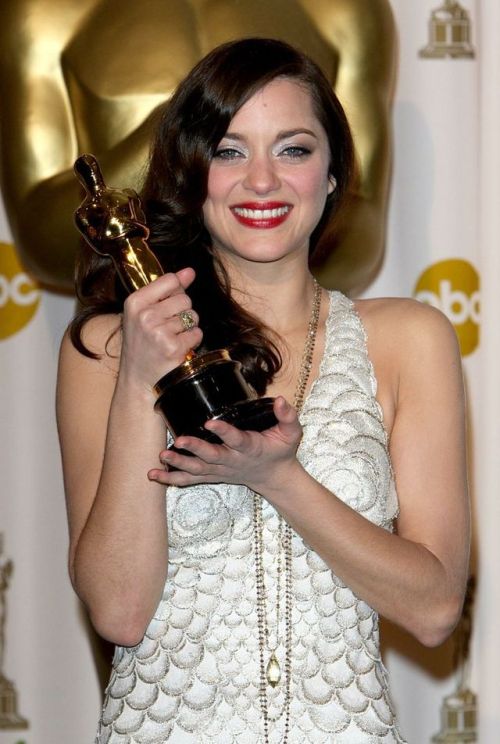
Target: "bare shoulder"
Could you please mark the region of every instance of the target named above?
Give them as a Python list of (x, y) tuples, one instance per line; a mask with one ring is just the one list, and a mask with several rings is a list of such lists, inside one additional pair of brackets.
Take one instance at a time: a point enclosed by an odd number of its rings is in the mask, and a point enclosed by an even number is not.
[(82, 336), (82, 340), (86, 348), (96, 356), (90, 357), (80, 352), (74, 345), (68, 330), (64, 335), (61, 346), (57, 381), (56, 404), (58, 427), (63, 453), (67, 451), (67, 445), (78, 441), (81, 449), (83, 440), (95, 443), (98, 430), (103, 435), (118, 375), (120, 355), (120, 318), (116, 315), (103, 315), (91, 319), (85, 324)]
[(416, 348), (421, 350), (425, 347), (429, 347), (444, 343), (457, 349), (457, 338), (453, 326), (445, 315), (439, 310), (429, 305), (413, 299), (403, 298), (378, 298), (376, 299), (355, 300), (355, 307), (366, 329), (368, 337), (384, 339), (385, 343), (390, 343), (392, 339), (404, 353)]
[(392, 394), (392, 398), (395, 402), (403, 390), (413, 389), (433, 383), (438, 386), (443, 382), (454, 379), (457, 385), (461, 385), (461, 359), (458, 341), (453, 325), (441, 311), (431, 306), (412, 299), (398, 298), (383, 298), (379, 299), (359, 300), (354, 304), (366, 331), (369, 355), (383, 384), (387, 381)]
[(413, 399), (421, 401), (421, 396), (429, 400), (438, 394), (444, 399), (443, 385), (446, 389), (446, 395), (452, 388), (459, 399), (463, 387), (460, 352), (454, 328), (445, 315), (441, 311), (415, 300), (402, 298), (381, 298), (355, 301), (355, 307), (366, 332), (368, 353), (377, 379), (377, 397), (382, 407), (387, 431), (391, 434), (403, 400)]
[(60, 367), (67, 365), (97, 371), (106, 372), (116, 376), (118, 370), (121, 346), (121, 317), (116, 314), (107, 314), (93, 317), (87, 321), (83, 327), (81, 337), (84, 346), (95, 358), (84, 355), (75, 347), (68, 331), (64, 335), (61, 345), (60, 358)]

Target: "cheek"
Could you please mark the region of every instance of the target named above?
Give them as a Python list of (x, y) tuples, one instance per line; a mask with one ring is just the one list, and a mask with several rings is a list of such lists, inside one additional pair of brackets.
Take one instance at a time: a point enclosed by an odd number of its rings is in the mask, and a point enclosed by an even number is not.
[(211, 167), (209, 171), (207, 185), (207, 198), (206, 203), (212, 206), (222, 203), (229, 193), (232, 182), (231, 174), (227, 172), (223, 169)]
[(321, 214), (324, 207), (325, 201), (328, 194), (329, 181), (327, 172), (323, 169), (316, 169), (306, 174), (304, 174), (298, 187), (304, 199), (311, 208), (315, 207), (315, 211), (317, 211)]
[(227, 242), (227, 230), (230, 229), (230, 222), (231, 216), (228, 209), (230, 201), (230, 194), (232, 186), (231, 174), (213, 168), (209, 172), (207, 184), (207, 197), (202, 208), (204, 224), (214, 244)]
[(203, 206), (203, 216), (206, 227), (210, 230), (218, 205), (222, 202), (223, 196), (222, 179), (218, 178), (210, 169), (207, 184), (207, 197)]
[(297, 174), (297, 188), (305, 195), (323, 194), (328, 188), (328, 168), (324, 163), (324, 159), (318, 157), (315, 161), (310, 163), (310, 167), (304, 168), (301, 172)]

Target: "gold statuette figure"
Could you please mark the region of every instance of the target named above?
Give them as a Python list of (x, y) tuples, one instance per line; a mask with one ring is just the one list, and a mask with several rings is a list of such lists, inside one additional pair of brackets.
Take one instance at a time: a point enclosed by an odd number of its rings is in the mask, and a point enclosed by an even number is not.
[(149, 234), (144, 213), (137, 193), (130, 189), (120, 190), (106, 187), (98, 164), (94, 156), (87, 154), (77, 159), (75, 166), (75, 172), (86, 193), (85, 199), (75, 214), (75, 221), (79, 230), (94, 250), (100, 255), (111, 258), (122, 281), (128, 291), (134, 291), (146, 285), (163, 274), (162, 268), (153, 252), (149, 248), (146, 242)]

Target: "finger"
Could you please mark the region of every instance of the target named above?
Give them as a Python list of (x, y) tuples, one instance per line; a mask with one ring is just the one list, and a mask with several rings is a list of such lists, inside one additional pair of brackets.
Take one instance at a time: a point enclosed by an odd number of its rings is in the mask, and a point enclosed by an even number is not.
[(238, 451), (242, 451), (248, 447), (250, 434), (249, 433), (239, 429), (225, 421), (218, 419), (213, 419), (206, 422), (204, 426), (209, 431), (217, 435), (223, 442), (226, 445), (232, 449)]
[(185, 291), (195, 279), (195, 272), (193, 268), (189, 267), (185, 267), (177, 272), (173, 272), (167, 273), (151, 282), (147, 287), (155, 287), (158, 291), (163, 291), (161, 281), (168, 276), (168, 286), (172, 288), (165, 297), (171, 297), (180, 294), (185, 294)]
[(206, 482), (213, 482), (206, 478), (195, 476), (183, 471), (167, 471), (160, 469), (153, 469), (147, 472), (148, 479), (166, 486), (180, 486), (195, 485)]
[(130, 294), (125, 301), (126, 306), (139, 310), (143, 307), (155, 303), (160, 302), (177, 294), (184, 293), (186, 289), (194, 279), (195, 273), (193, 269), (189, 267), (176, 273), (168, 273), (159, 277), (152, 282)]
[(171, 449), (162, 453), (161, 460), (170, 468), (174, 468), (190, 474), (192, 475), (201, 477), (210, 475), (210, 465), (200, 458), (177, 451), (173, 449)]
[[(158, 300), (176, 297), (177, 294), (183, 297), (187, 297), (185, 291), (195, 279), (195, 271), (190, 266), (173, 273), (165, 274), (164, 276), (169, 278), (169, 283), (173, 288), (164, 298), (160, 297)], [(161, 281), (162, 277), (158, 278), (148, 286), (157, 285)]]
[(183, 347), (185, 354), (197, 348), (202, 343), (203, 337), (203, 332), (198, 326), (194, 326), (191, 330), (183, 332), (180, 337), (183, 341)]
[(296, 410), (292, 405), (287, 402), (285, 398), (281, 396), (277, 396), (274, 402), (273, 409), (278, 423), (277, 425), (281, 433), (288, 439), (301, 435), (301, 427)]
[(170, 332), (177, 334), (185, 333), (199, 327), (199, 315), (193, 309), (181, 310), (178, 312), (172, 312), (172, 309), (159, 305), (142, 312), (141, 317), (147, 326), (154, 327), (158, 326), (168, 328)]
[(195, 276), (195, 272), (193, 268), (189, 267), (186, 267), (175, 273), (181, 285), (184, 290), (194, 281)]
[(182, 310), (175, 314), (176, 329), (178, 333), (183, 333), (187, 332), (191, 330), (198, 325), (199, 321), (199, 316), (195, 311), (191, 309)]
[(173, 333), (178, 334), (199, 325), (199, 316), (192, 307), (190, 298), (183, 292), (180, 294), (172, 295), (158, 302), (146, 305), (137, 312), (137, 317), (143, 326), (151, 328), (168, 324), (169, 330)]
[[(153, 331), (151, 335), (152, 342), (157, 348), (161, 348), (171, 361), (175, 367), (193, 358), (193, 351), (199, 347), (203, 340), (203, 332), (198, 326), (194, 326), (190, 331), (182, 331), (176, 319), (171, 319), (162, 325), (158, 325), (156, 335)], [(168, 329), (168, 333), (164, 332)]]
[(176, 292), (151, 306), (160, 311), (164, 317), (172, 317), (184, 311), (192, 311), (192, 302), (190, 297), (181, 288), (180, 291)]
[(174, 441), (175, 450), (166, 450), (160, 454), (160, 459), (164, 460), (164, 454), (177, 450), (184, 450), (188, 451), (198, 458), (209, 464), (218, 464), (224, 460), (225, 450), (221, 444), (212, 443), (198, 437), (190, 436), (182, 436)]
[(296, 410), (284, 397), (280, 395), (275, 398), (273, 408), (276, 417), (280, 423), (291, 423), (297, 420), (297, 414)]

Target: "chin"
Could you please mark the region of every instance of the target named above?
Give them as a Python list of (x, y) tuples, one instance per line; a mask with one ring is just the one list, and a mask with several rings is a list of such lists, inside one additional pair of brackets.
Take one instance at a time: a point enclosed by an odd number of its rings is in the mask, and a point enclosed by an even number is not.
[(250, 240), (244, 244), (238, 244), (236, 243), (229, 248), (215, 248), (221, 257), (225, 255), (229, 257), (254, 263), (274, 263), (283, 261), (297, 254), (308, 254), (308, 244), (299, 248), (290, 244), (283, 245), (277, 244), (276, 240), (266, 239), (265, 242), (260, 240), (256, 237), (254, 240)]

